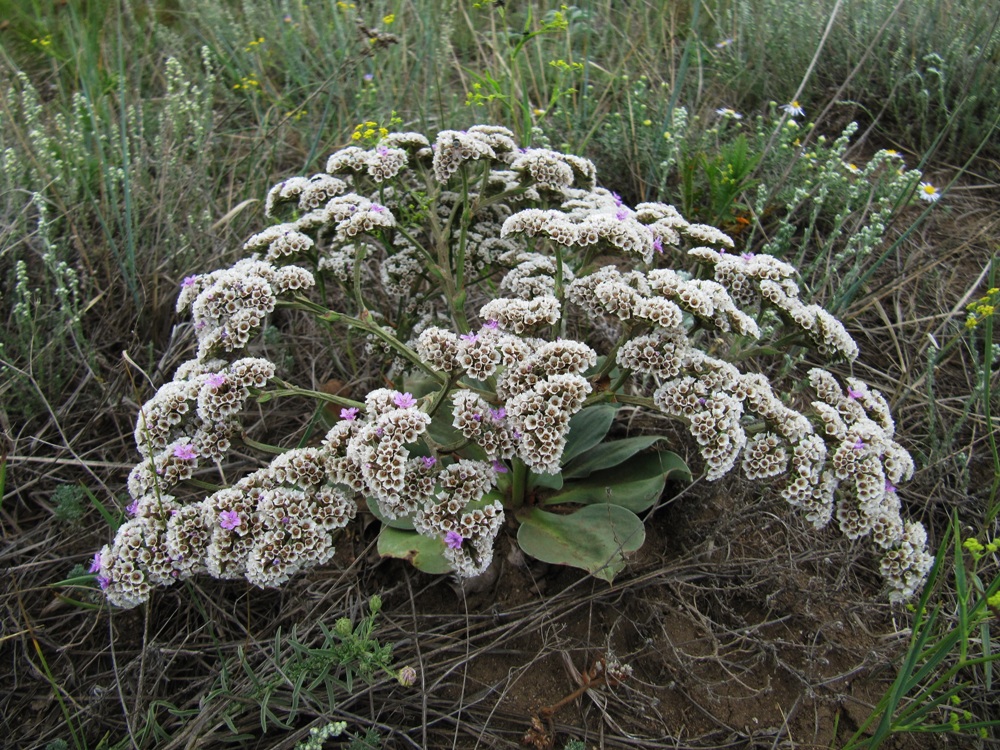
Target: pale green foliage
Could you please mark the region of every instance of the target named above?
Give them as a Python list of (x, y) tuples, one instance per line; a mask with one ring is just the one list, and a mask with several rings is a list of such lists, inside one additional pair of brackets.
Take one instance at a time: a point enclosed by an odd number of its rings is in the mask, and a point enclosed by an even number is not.
[[(247, 709), (240, 707), (254, 705), (259, 708), (262, 732), (275, 727), (291, 729), (302, 711), (327, 714), (335, 711), (339, 697), (353, 693), (358, 677), (368, 683), (382, 673), (393, 677), (391, 644), (381, 645), (375, 635), (375, 622), (382, 605), (379, 597), (373, 596), (369, 602), (369, 610), (354, 626), (349, 618), (340, 618), (332, 629), (321, 622), (317, 623), (321, 636), (300, 634), (297, 628), (287, 635), (277, 631), (274, 641), (249, 651), (240, 648), (236, 662), (226, 664), (216, 685), (208, 694), (205, 701), (223, 701), (228, 707), (223, 711), (231, 719)], [(251, 681), (249, 690), (237, 687), (232, 670), (241, 671)], [(330, 725), (328, 737), (340, 736), (346, 726)]]

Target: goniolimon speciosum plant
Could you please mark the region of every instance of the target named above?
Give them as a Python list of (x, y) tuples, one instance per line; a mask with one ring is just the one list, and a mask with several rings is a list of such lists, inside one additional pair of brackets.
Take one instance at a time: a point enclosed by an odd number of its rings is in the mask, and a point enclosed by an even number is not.
[[(707, 481), (740, 468), (750, 480), (767, 480), (817, 528), (834, 520), (850, 538), (868, 537), (881, 555), (881, 571), (893, 600), (913, 595), (931, 567), (923, 526), (902, 519), (896, 487), (913, 473), (913, 460), (897, 442), (887, 401), (863, 382), (816, 368), (784, 385), (764, 375), (768, 357), (810, 348), (832, 359), (853, 360), (859, 350), (840, 322), (821, 308), (801, 300), (794, 267), (771, 256), (735, 252), (733, 240), (714, 227), (689, 223), (669, 204), (629, 205), (597, 184), (594, 164), (583, 158), (542, 148), (519, 148), (510, 130), (479, 126), (427, 136), (368, 129), (328, 159), (325, 173), (284, 180), (267, 195), (266, 214), (276, 222), (245, 242), (245, 257), (229, 268), (185, 278), (176, 309), (191, 318), (198, 351), (139, 411), (134, 439), (142, 458), (129, 476), (130, 516), (92, 562), (110, 603), (126, 608), (146, 601), (152, 590), (201, 573), (271, 587), (332, 558), (336, 533), (364, 509), (383, 523), (378, 546), (383, 555), (405, 558), (422, 570), (476, 577), (490, 565), (498, 533), (510, 527), (525, 553), (545, 561), (573, 565), (610, 580), (645, 538), (639, 514), (656, 503), (671, 472), (688, 473), (659, 434), (610, 439), (616, 408), (650, 410), (686, 424), (698, 447)], [(360, 400), (315, 391), (281, 379), (276, 364), (247, 354), (267, 320), (299, 320), (304, 313), (335, 332), (346, 349), (362, 345), (380, 384)], [(283, 396), (309, 397), (335, 417), (325, 436), (289, 450), (261, 445), (246, 435), (239, 419), (249, 398), (262, 402)], [(241, 477), (227, 461), (233, 448), (277, 456)], [(204, 479), (217, 464), (217, 486)]]

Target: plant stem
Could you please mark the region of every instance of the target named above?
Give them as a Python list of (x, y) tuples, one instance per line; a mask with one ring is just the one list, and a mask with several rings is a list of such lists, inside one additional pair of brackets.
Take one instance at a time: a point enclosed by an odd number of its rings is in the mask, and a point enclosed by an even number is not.
[(515, 511), (519, 509), (524, 505), (528, 474), (527, 466), (520, 458), (514, 457), (512, 460), (512, 468), (510, 510)]

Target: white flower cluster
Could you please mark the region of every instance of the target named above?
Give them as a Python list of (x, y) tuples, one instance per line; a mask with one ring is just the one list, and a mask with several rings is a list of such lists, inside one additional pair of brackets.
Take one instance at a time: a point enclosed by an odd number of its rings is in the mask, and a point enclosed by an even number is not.
[(442, 538), (445, 543), (444, 555), (460, 577), (472, 577), (482, 574), (492, 561), (494, 542), (504, 520), (503, 505), (498, 501), (487, 502), (482, 499), (495, 484), (496, 475), (490, 464), (462, 458), (438, 473), (439, 488), (413, 516), (414, 527), (423, 535)]
[(118, 529), (114, 541), (95, 556), (94, 569), (109, 601), (119, 607), (134, 607), (148, 599), (153, 586), (167, 586), (196, 574), (208, 573), (219, 578), (245, 578), (253, 584), (266, 587), (277, 586), (305, 568), (324, 563), (334, 554), (333, 533), (347, 524), (356, 514), (356, 502), (341, 488), (327, 481), (321, 450), (308, 448), (289, 451), (277, 457), (270, 465), (194, 504), (180, 504), (173, 496), (154, 490), (138, 499), (130, 509), (134, 516)]
[(229, 449), (231, 436), (240, 429), (236, 416), (243, 410), (251, 388), (261, 388), (274, 374), (274, 365), (265, 359), (243, 358), (229, 365), (217, 360), (201, 363), (196, 360), (181, 366), (174, 380), (161, 387), (154, 396), (141, 407), (134, 432), (136, 447), (144, 459), (129, 474), (128, 489), (133, 500), (137, 500), (155, 489), (164, 492), (192, 476), (201, 460), (219, 461)]
[(315, 282), (312, 273), (297, 266), (276, 267), (265, 261), (245, 258), (230, 268), (185, 279), (177, 303), (178, 313), (190, 308), (198, 343), (198, 358), (204, 359), (218, 352), (230, 352), (244, 348), (263, 323), (264, 319), (274, 308), (280, 294), (311, 288)]
[(416, 510), (415, 499), (405, 490), (407, 462), (410, 456), (405, 446), (413, 443), (425, 432), (431, 418), (416, 406), (416, 402), (411, 398), (404, 399), (403, 394), (387, 389), (377, 389), (366, 396), (366, 418), (347, 442), (346, 457), (357, 465), (367, 489), (378, 504), (380, 510), (387, 518), (392, 519), (411, 514)]

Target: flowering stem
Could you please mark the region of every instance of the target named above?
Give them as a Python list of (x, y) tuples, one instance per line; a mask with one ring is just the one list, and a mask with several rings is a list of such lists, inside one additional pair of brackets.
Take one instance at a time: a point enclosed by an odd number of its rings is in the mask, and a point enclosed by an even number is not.
[(526, 464), (519, 458), (515, 457), (512, 459), (511, 498), (511, 504), (510, 509), (515, 511), (521, 508), (524, 504), (528, 473)]
[(285, 452), (285, 449), (275, 446), (253, 440), (245, 435), (242, 435), (240, 439), (247, 446), (263, 452), (275, 455), (279, 455)]
[[(443, 385), (448, 381), (444, 374), (433, 369), (421, 360), (417, 353), (396, 338), (371, 319), (363, 319), (332, 311), (314, 303), (304, 297), (298, 296), (291, 302), (278, 301), (278, 306), (299, 309), (316, 314), (319, 319), (332, 323), (340, 323), (362, 330), (375, 336), (386, 343), (401, 356)], [(325, 394), (309, 391), (308, 394), (313, 394), (335, 403), (341, 403), (356, 406), (358, 402), (344, 400)]]
[(609, 351), (600, 369), (588, 379), (593, 383), (597, 383), (606, 376), (615, 367), (617, 356), (617, 352), (624, 343), (630, 339), (634, 331), (632, 327), (626, 324), (621, 337)]
[(346, 407), (364, 408), (364, 403), (327, 393), (299, 387), (277, 378), (271, 378), (272, 382), (277, 383), (281, 388), (260, 391), (257, 400), (263, 402), (275, 397), (286, 396), (303, 396), (316, 400), (324, 401)]

